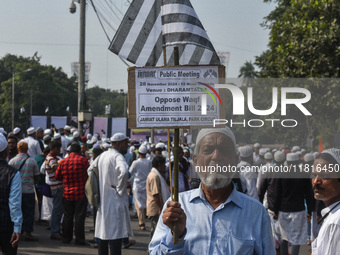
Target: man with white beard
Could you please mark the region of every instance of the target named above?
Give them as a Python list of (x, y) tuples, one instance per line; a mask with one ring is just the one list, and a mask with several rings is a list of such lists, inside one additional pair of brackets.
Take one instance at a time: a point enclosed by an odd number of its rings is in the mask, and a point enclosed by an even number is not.
[[(254, 199), (237, 191), (231, 180), (234, 174), (237, 162), (236, 140), (231, 130), (227, 128), (218, 128), (202, 129), (197, 136), (193, 159), (195, 170), (199, 172), (201, 183), (199, 188), (185, 192), (179, 193), (179, 202), (169, 201), (165, 204), (152, 240), (149, 245), (150, 254), (266, 254), (275, 254), (271, 230), (270, 221), (268, 214), (262, 205)], [(176, 220), (178, 224), (178, 244), (173, 244), (172, 231)]]

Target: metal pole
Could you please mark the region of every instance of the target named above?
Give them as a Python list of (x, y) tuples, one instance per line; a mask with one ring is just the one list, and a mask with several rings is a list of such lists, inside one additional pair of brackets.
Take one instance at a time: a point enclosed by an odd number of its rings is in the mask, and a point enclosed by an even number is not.
[(14, 86), (15, 88), (14, 81), (15, 74), (13, 71), (12, 76), (12, 132), (14, 128)]
[(30, 128), (32, 121), (32, 100), (33, 102), (32, 97), (32, 87), (31, 85), (30, 98), (30, 112), (29, 125)]
[[(79, 5), (80, 3), (80, 38), (79, 59), (79, 66), (78, 87), (78, 113), (84, 110), (84, 104), (85, 82), (85, 21), (86, 5), (86, 1), (84, 0), (80, 0)], [(78, 121), (78, 130), (82, 137), (83, 133), (83, 129), (82, 122)]]

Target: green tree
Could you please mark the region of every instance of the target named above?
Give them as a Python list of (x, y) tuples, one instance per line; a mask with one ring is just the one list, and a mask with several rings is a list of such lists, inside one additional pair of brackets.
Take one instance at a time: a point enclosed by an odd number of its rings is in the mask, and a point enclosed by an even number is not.
[(254, 81), (254, 79), (258, 77), (258, 72), (256, 71), (254, 66), (252, 62), (250, 61), (246, 61), (244, 65), (240, 68), (240, 73), (238, 77), (238, 78), (242, 78), (242, 84), (246, 86), (252, 86)]
[[(125, 111), (124, 115), (124, 110), (126, 111), (127, 105), (127, 94), (122, 91), (113, 90), (101, 88), (99, 86), (95, 86), (86, 90), (86, 97), (87, 103), (89, 107), (92, 111), (94, 116), (105, 116), (105, 106), (111, 104), (111, 110), (110, 117), (126, 117), (127, 115)], [(126, 107), (124, 107), (124, 102), (125, 104)]]
[[(66, 109), (68, 105), (72, 114), (76, 114), (77, 110), (77, 87), (74, 77), (68, 78), (61, 68), (56, 68), (49, 65), (40, 65), (40, 59), (35, 53), (33, 57), (25, 57), (8, 54), (3, 57), (0, 61), (0, 114), (1, 118), (0, 123), (6, 130), (11, 130), (11, 111), (12, 75), (31, 68), (31, 71), (22, 73), (15, 76), (15, 110), (15, 126), (26, 128), (30, 107), (32, 107), (32, 115), (45, 115), (45, 109), (49, 106), (49, 114), (58, 116), (63, 116), (67, 115)], [(25, 108), (25, 114), (20, 113), (21, 106)], [(32, 98), (32, 105), (31, 104), (31, 96)]]
[[(340, 2), (336, 0), (276, 0), (277, 6), (265, 19), (263, 25), (270, 30), (269, 49), (256, 58), (255, 64), (261, 68), (260, 77), (285, 78), (340, 78)], [(300, 129), (297, 136), (300, 137), (300, 141), (304, 140), (308, 134), (299, 136), (303, 131), (312, 130), (314, 136), (323, 139), (327, 146), (333, 146), (334, 134), (340, 130), (339, 121), (340, 102), (339, 98), (340, 90), (340, 86), (336, 80), (327, 81), (323, 80), (320, 82), (317, 81), (308, 87), (312, 95), (312, 99), (313, 103), (309, 106), (313, 115), (308, 122), (305, 116), (300, 116), (299, 123), (310, 123)], [(279, 134), (290, 137), (296, 135), (296, 130), (285, 130), (284, 134)], [(264, 0), (264, 2), (269, 2), (272, 0)]]

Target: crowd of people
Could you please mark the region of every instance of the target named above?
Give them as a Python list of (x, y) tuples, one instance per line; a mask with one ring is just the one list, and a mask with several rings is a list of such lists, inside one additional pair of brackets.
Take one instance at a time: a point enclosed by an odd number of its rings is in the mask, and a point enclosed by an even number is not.
[[(19, 239), (37, 241), (34, 235), (34, 223), (48, 223), (51, 231), (50, 239), (69, 244), (74, 238), (77, 245), (88, 245), (84, 230), (86, 213), (91, 209), (93, 213), (94, 229), (94, 246), (98, 248), (98, 254), (121, 254), (122, 247), (128, 248), (136, 242), (128, 238), (133, 236), (130, 218), (130, 208), (138, 216), (139, 230), (145, 230), (149, 219), (151, 232), (149, 248), (149, 254), (286, 254), (299, 255), (300, 244), (311, 244), (312, 254), (338, 254), (340, 245), (336, 238), (340, 236), (340, 150), (335, 148), (327, 149), (320, 153), (307, 151), (299, 146), (275, 148), (267, 148), (258, 144), (239, 146), (233, 133), (229, 128), (213, 128), (200, 130), (194, 144), (181, 143), (178, 152), (179, 173), (178, 178), (179, 202), (171, 201), (172, 181), (174, 177), (174, 157), (172, 148), (168, 148), (167, 142), (132, 141), (124, 133), (117, 133), (108, 139), (104, 133), (83, 136), (75, 129), (67, 125), (63, 128), (57, 129), (28, 128), (25, 134), (17, 127), (9, 133), (0, 128), (0, 207), (0, 243), (3, 254), (16, 254)], [(98, 207), (90, 207), (85, 193), (85, 185), (90, 171), (98, 167), (100, 202)], [(174, 243), (173, 233), (175, 221), (177, 225), (178, 242)]]

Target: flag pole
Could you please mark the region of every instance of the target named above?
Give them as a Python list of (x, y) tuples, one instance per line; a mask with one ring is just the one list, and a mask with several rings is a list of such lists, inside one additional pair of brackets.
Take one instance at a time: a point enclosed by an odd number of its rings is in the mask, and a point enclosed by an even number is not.
[[(174, 133), (174, 149), (173, 147), (174, 158), (174, 201), (178, 202), (178, 185), (179, 165), (179, 160), (178, 156), (179, 148), (179, 128), (175, 128)], [(178, 221), (174, 223), (173, 236), (173, 243), (176, 244), (178, 243)], [(174, 65), (179, 65), (179, 56), (178, 47), (174, 47)]]
[[(171, 151), (170, 134), (170, 130), (168, 127), (167, 132), (167, 139), (168, 149), (169, 167), (169, 172), (170, 186), (171, 196), (171, 200), (174, 201), (173, 188), (172, 172), (171, 157)], [(166, 55), (166, 47), (163, 47), (163, 56), (164, 66), (167, 66)]]

